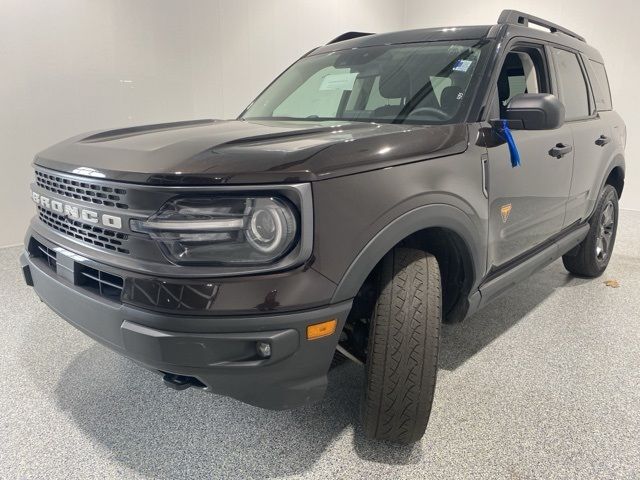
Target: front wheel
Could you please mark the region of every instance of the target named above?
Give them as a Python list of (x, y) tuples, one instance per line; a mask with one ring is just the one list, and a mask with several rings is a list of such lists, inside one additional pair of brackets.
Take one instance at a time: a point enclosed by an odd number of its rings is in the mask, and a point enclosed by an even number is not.
[(395, 248), (383, 258), (378, 282), (379, 292), (370, 326), (366, 367), (366, 381), (362, 412), (365, 434), (371, 438), (408, 444), (419, 440), (424, 434), (429, 418), (435, 387), (441, 318), (441, 284), (439, 267), (436, 258), (418, 249)]
[(570, 273), (586, 277), (598, 277), (604, 272), (610, 260), (612, 254), (616, 236), (618, 220), (618, 195), (614, 187), (610, 185), (605, 185), (601, 193), (590, 221), (590, 228), (588, 234), (576, 250), (564, 255), (562, 259), (565, 267)]

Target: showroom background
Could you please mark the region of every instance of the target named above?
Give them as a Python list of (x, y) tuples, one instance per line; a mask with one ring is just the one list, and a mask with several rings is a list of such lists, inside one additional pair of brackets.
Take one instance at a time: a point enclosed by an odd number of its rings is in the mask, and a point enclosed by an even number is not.
[(0, 143), (2, 174), (0, 217), (5, 226), (0, 231), (0, 246), (20, 243), (34, 209), (28, 197), (28, 185), (32, 176), (30, 164), (35, 153), (51, 144), (81, 132), (129, 125), (199, 118), (228, 118), (236, 116), (275, 76), (305, 52), (348, 30), (380, 32), (424, 27), (495, 23), (503, 7), (523, 10), (561, 24), (581, 34), (604, 54), (611, 83), (614, 105), (626, 121), (630, 133), (627, 148), (627, 183), (622, 207), (640, 210), (640, 168), (633, 161), (640, 153), (639, 141), (640, 119), (637, 83), (640, 73), (636, 50), (637, 6), (633, 0), (615, 0), (605, 3), (593, 0), (539, 0), (535, 1), (501, 0), (435, 2), (428, 0), (197, 0), (182, 1), (158, 0), (68, 0), (46, 1), (0, 0)]

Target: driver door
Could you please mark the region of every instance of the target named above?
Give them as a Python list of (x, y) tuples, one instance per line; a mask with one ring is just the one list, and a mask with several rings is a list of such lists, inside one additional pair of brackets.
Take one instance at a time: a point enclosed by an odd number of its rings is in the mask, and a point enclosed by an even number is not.
[[(511, 130), (520, 155), (521, 165), (513, 168), (507, 143), (488, 148), (489, 211), (488, 266), (489, 271), (494, 271), (509, 264), (560, 232), (563, 227), (573, 168), (573, 139), (570, 127), (564, 126), (555, 130)], [(494, 100), (490, 118), (503, 118), (507, 104), (513, 96), (523, 93), (553, 93), (546, 51), (542, 45), (520, 44), (512, 48), (505, 56), (494, 92)], [(572, 148), (569, 152), (559, 158), (550, 155), (550, 149), (560, 145)]]

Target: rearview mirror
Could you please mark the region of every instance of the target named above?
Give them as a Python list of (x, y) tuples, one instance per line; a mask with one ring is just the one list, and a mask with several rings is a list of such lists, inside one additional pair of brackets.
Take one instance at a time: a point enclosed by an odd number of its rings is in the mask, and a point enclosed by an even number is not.
[(531, 93), (527, 94), (519, 94), (513, 97), (509, 102), (506, 109), (505, 120), (507, 120), (510, 129), (531, 130), (547, 130), (556, 129), (562, 126), (565, 120), (565, 107), (555, 95), (544, 93)]

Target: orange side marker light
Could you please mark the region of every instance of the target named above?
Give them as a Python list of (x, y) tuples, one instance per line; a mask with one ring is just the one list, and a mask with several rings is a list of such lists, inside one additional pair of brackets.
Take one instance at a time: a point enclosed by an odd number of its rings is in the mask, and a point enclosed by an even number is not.
[(333, 319), (320, 323), (307, 326), (307, 340), (313, 340), (331, 335), (335, 332), (337, 324), (337, 319)]

